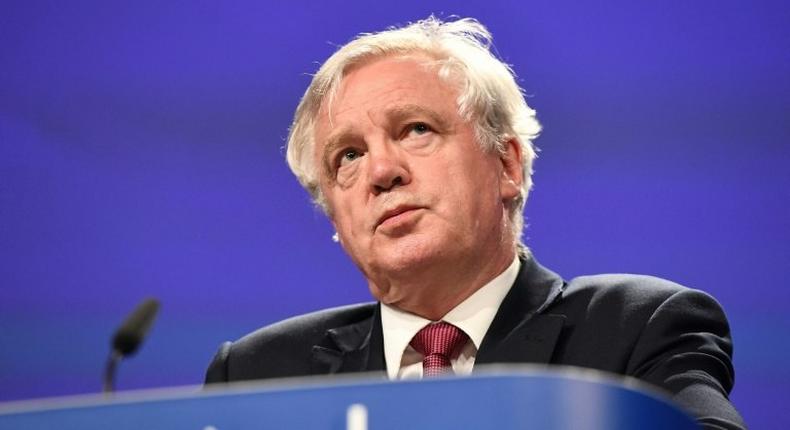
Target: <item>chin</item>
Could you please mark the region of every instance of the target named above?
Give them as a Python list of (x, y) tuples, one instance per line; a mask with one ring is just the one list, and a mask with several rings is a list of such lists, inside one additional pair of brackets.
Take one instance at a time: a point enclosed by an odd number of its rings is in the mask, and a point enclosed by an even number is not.
[(373, 272), (386, 277), (396, 277), (407, 276), (411, 273), (424, 270), (448, 258), (448, 249), (452, 249), (452, 245), (448, 245), (435, 237), (412, 238), (401, 238), (395, 242), (380, 246), (369, 255), (375, 255), (372, 265)]

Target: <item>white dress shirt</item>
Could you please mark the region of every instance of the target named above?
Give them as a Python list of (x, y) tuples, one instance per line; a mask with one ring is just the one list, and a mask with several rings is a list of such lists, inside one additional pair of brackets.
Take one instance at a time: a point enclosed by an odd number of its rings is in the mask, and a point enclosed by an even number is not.
[[(450, 311), (440, 319), (463, 330), (470, 337), (460, 354), (450, 362), (456, 375), (467, 375), (471, 373), (477, 352), (484, 337), (498, 310), (501, 303), (515, 281), (520, 267), (520, 261), (516, 256), (513, 262), (500, 274)], [(434, 322), (416, 315), (402, 311), (382, 303), (381, 312), (385, 359), (388, 377), (392, 379), (420, 379), (422, 375), (422, 355), (412, 348), (409, 344), (418, 331), (429, 324)]]

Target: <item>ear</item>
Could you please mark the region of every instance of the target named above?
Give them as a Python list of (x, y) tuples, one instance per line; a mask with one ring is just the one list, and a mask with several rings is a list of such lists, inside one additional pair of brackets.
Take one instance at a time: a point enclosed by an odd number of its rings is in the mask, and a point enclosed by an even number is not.
[(520, 195), (523, 182), (522, 149), (520, 144), (516, 138), (512, 138), (504, 143), (504, 151), (500, 156), (500, 161), (502, 164), (502, 170), (500, 180), (500, 194), (503, 201), (508, 201), (512, 200)]

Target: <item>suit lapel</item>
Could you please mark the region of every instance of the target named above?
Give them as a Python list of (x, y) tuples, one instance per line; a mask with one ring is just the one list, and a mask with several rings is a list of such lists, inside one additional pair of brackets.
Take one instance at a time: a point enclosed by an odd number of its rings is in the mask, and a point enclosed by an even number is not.
[(565, 321), (565, 317), (561, 315), (535, 315), (531, 319), (515, 329), (505, 338), (495, 341), (491, 341), (482, 345), (475, 361), (476, 364), (511, 363), (549, 363), (551, 359), (556, 343)]
[(381, 325), (379, 304), (377, 304), (371, 318), (356, 323), (327, 330), (327, 337), (330, 341), (328, 346), (315, 345), (312, 349), (312, 371), (316, 374), (360, 372), (384, 370), (383, 338)]
[(513, 286), (503, 301), (481, 345), (475, 360), (476, 364), (507, 363), (549, 363), (565, 320), (565, 316), (547, 313), (546, 309), (561, 295), (565, 282), (556, 274), (538, 264), (530, 254), (522, 263), (519, 274)]

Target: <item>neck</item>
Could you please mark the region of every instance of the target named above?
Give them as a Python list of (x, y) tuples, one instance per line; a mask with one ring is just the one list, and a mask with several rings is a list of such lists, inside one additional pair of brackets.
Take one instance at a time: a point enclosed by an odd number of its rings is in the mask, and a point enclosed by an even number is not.
[(506, 270), (515, 257), (515, 249), (504, 249), (491, 258), (476, 258), (471, 261), (451, 261), (446, 264), (437, 264), (419, 271), (413, 270), (404, 276), (394, 276), (376, 280), (369, 279), (370, 289), (379, 300), (386, 304), (433, 321), (437, 321), (477, 291)]

